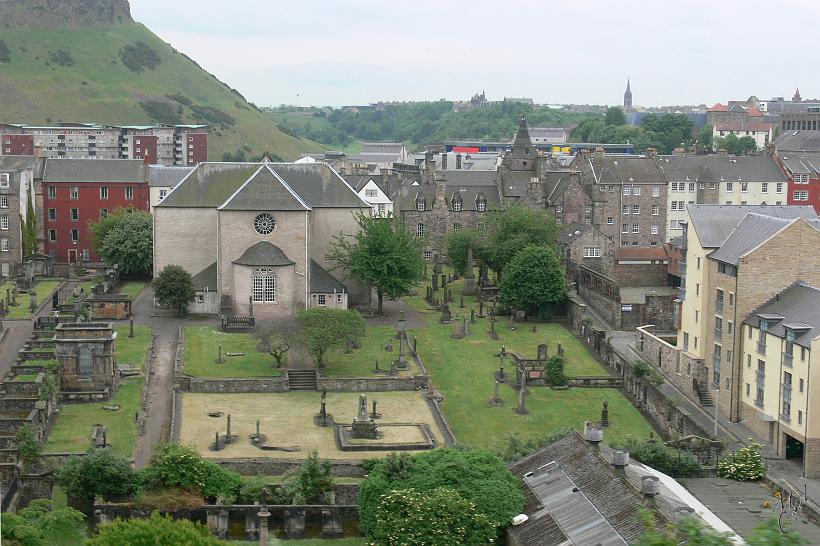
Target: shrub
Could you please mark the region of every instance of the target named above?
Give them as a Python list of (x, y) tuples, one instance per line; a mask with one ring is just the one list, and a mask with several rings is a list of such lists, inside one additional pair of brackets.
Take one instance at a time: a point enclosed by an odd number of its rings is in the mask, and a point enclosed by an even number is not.
[(162, 306), (176, 309), (179, 317), (187, 315), (187, 308), (189, 303), (195, 299), (195, 293), (191, 275), (185, 269), (180, 266), (171, 264), (164, 267), (158, 274), (152, 283), (156, 300)]
[(65, 487), (67, 495), (83, 502), (92, 502), (97, 495), (107, 499), (120, 496), (131, 495), (139, 489), (140, 484), (138, 476), (131, 466), (130, 461), (110, 448), (90, 449), (84, 457), (72, 457), (56, 471), (56, 477)]
[(70, 67), (74, 65), (74, 60), (69, 49), (67, 48), (61, 48), (54, 51), (49, 51), (49, 61), (64, 67)]
[(456, 544), (490, 544), (496, 540), (496, 527), (489, 517), (477, 511), (474, 503), (463, 498), (456, 490), (449, 488), (438, 488), (431, 491), (422, 492), (411, 489), (392, 491), (382, 496), (375, 513), (375, 523), (368, 536), (378, 544), (412, 544), (423, 545)]
[(554, 432), (546, 436), (526, 439), (521, 436), (518, 432), (511, 433), (505, 439), (503, 447), (495, 449), (496, 455), (506, 462), (511, 463), (520, 459), (545, 446), (549, 445), (562, 438), (574, 430), (571, 428), (566, 428)]
[(652, 385), (658, 386), (664, 384), (664, 377), (662, 373), (650, 365), (640, 360), (637, 360), (633, 362), (632, 366), (634, 374), (637, 378), (647, 378), (648, 382)]
[(156, 512), (148, 519), (118, 519), (111, 523), (102, 526), (97, 536), (86, 541), (86, 546), (129, 546), (160, 545), (211, 546), (218, 546), (223, 543), (214, 537), (208, 528), (201, 524), (186, 520), (175, 520), (169, 516), (163, 516)]
[(150, 101), (141, 102), (140, 104), (144, 111), (154, 120), (160, 123), (171, 125), (176, 125), (182, 123), (182, 118), (177, 112), (174, 106), (168, 102), (149, 100)]
[(736, 451), (718, 462), (717, 467), (717, 473), (719, 477), (741, 481), (753, 481), (761, 479), (765, 475), (766, 467), (761, 454), (762, 444), (757, 443), (753, 443)]
[(82, 513), (71, 508), (51, 509), (51, 501), (47, 499), (35, 499), (25, 508), (21, 509), (16, 513), (3, 513), (0, 517), (0, 542), (7, 545), (32, 546), (47, 546), (55, 544), (59, 540), (64, 542), (59, 543), (79, 543), (81, 539), (78, 527), (85, 517)]
[(146, 491), (139, 494), (134, 503), (137, 508), (152, 511), (158, 511), (166, 513), (174, 512), (182, 510), (190, 510), (198, 508), (205, 504), (203, 496), (197, 491), (185, 488), (168, 488), (156, 490)]
[(7, 45), (4, 40), (0, 40), (0, 63), (11, 63), (11, 58), (10, 51)]
[(696, 477), (701, 466), (695, 457), (686, 452), (669, 447), (661, 443), (632, 439), (628, 439), (622, 443), (612, 446), (628, 451), (631, 457), (638, 461), (675, 478)]
[(329, 503), (333, 487), (332, 469), (329, 461), (319, 461), (318, 452), (313, 450), (297, 471), (287, 475), (279, 493), (289, 499), (289, 502), (311, 504)]
[(200, 122), (205, 122), (225, 128), (233, 126), (236, 121), (234, 117), (219, 109), (214, 107), (197, 105), (191, 105), (191, 109), (194, 119)]
[(166, 98), (179, 103), (186, 106), (190, 106), (193, 104), (192, 100), (188, 97), (179, 93), (172, 94), (165, 94)]
[(553, 386), (563, 386), (567, 384), (567, 378), (564, 372), (564, 361), (563, 357), (557, 356), (552, 356), (546, 364), (546, 380)]
[(154, 451), (150, 464), (143, 472), (143, 477), (147, 486), (152, 489), (159, 489), (165, 487), (178, 487), (192, 489), (198, 491), (205, 497), (211, 499), (216, 499), (224, 503), (229, 503), (233, 501), (242, 482), (241, 477), (235, 472), (225, 469), (216, 463), (202, 458), (194, 448), (182, 444), (169, 443), (159, 445)]
[(43, 449), (43, 444), (38, 437), (37, 430), (32, 424), (27, 424), (16, 431), (15, 439), (18, 449), (19, 458), (22, 463), (24, 472), (28, 472), (37, 465), (41, 457)]
[(142, 72), (144, 68), (153, 69), (161, 63), (161, 58), (155, 50), (142, 41), (138, 41), (124, 47), (120, 52), (120, 58), (124, 65), (130, 70), (137, 73)]

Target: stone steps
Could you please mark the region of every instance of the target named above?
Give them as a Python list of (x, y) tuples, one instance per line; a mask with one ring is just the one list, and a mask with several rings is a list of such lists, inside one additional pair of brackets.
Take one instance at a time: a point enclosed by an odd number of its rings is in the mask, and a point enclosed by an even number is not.
[(289, 388), (291, 390), (317, 390), (317, 372), (314, 370), (289, 370), (287, 373)]

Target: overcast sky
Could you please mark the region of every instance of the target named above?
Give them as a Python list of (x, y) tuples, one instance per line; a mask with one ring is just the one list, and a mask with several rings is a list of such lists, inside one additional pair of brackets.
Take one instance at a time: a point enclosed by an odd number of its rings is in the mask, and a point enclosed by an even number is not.
[(506, 97), (530, 97), (541, 103), (621, 104), (627, 77), (631, 78), (635, 105), (701, 104), (749, 97), (791, 96), (798, 84), (804, 98), (820, 96), (820, 76), (813, 58), (798, 53), (817, 50), (815, 29), (820, 26), (820, 3), (815, 0), (682, 0), (678, 1), (590, 0), (582, 2), (546, 0), (417, 0), (410, 2), (383, 0), (130, 0), (134, 18), (259, 105), (296, 104), (325, 105), (359, 104), (387, 100), (465, 99), (484, 88), (490, 100)]

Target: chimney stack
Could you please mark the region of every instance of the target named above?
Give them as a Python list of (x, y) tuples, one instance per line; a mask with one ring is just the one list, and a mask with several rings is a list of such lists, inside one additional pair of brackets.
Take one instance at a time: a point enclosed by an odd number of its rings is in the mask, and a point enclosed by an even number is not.
[(641, 477), (641, 492), (643, 496), (643, 503), (645, 507), (651, 507), (655, 505), (655, 497), (659, 494), (660, 488), (659, 479), (655, 476), (646, 475)]
[(597, 146), (595, 149), (595, 158), (598, 159), (602, 159), (604, 158), (606, 154), (605, 149), (601, 146)]
[(682, 156), (686, 155), (686, 151), (684, 147), (675, 147), (673, 151), (673, 155), (676, 156)]
[(650, 148), (646, 148), (645, 153), (647, 157), (656, 157), (657, 155), (657, 149), (653, 147), (648, 147)]
[(456, 156), (456, 170), (460, 170), (462, 167), (462, 157), (460, 153), (457, 153)]
[(629, 463), (629, 451), (616, 451), (613, 453), (612, 464), (615, 469), (615, 473), (622, 476), (625, 472), (625, 468)]
[(39, 160), (41, 156), (41, 147), (39, 146), (34, 146), (33, 150), (33, 154), (34, 160)]
[(442, 160), (442, 170), (446, 171), (448, 167), (448, 153), (445, 151), (446, 152), (442, 152), (441, 156)]

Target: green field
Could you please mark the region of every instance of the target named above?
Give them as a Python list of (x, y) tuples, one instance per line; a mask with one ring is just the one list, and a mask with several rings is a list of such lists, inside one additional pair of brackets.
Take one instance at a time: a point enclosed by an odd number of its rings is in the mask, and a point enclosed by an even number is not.
[[(268, 377), (281, 375), (281, 370), (275, 368), (275, 361), (271, 355), (257, 352), (256, 347), (258, 341), (253, 335), (246, 333), (226, 333), (213, 326), (190, 326), (185, 328), (185, 373), (198, 377)], [(222, 346), (223, 364), (216, 364), (220, 345)], [(228, 353), (244, 353), (244, 356), (226, 356)]]
[[(29, 293), (18, 292), (17, 297), (18, 306), (11, 306), (8, 314), (5, 318), (12, 319), (24, 319), (33, 316), (29, 309), (30, 299)], [(34, 290), (37, 295), (37, 303), (39, 307), (46, 299), (50, 298), (52, 294), (62, 282), (61, 280), (49, 280), (38, 281)], [(16, 284), (8, 280), (6, 283), (0, 284), (0, 294), (5, 302), (6, 287), (10, 289)]]
[[(360, 341), (360, 348), (347, 353), (342, 349), (334, 349), (325, 356), (325, 375), (329, 377), (365, 377), (372, 376), (378, 359), (380, 369), (390, 369), (392, 361), (398, 359), (399, 351), (399, 342), (395, 338), (395, 328), (388, 326), (368, 326), (365, 337)], [(401, 376), (412, 375), (418, 372), (406, 346), (404, 352), (407, 361), (411, 363), (410, 369), (399, 373)], [(385, 351), (384, 347), (391, 338), (394, 350), (390, 352)]]
[[(3, 40), (10, 46), (11, 62), (2, 65), (3, 100), (0, 104), (0, 119), (17, 123), (46, 124), (62, 121), (97, 122), (117, 125), (155, 123), (140, 105), (146, 101), (165, 101), (177, 109), (178, 103), (169, 101), (165, 95), (180, 93), (190, 98), (194, 105), (218, 108), (235, 119), (235, 124), (225, 129), (215, 126), (209, 128), (209, 159), (220, 160), (223, 152), (233, 152), (248, 145), (247, 157), (260, 156), (266, 149), (288, 160), (296, 159), (302, 152), (323, 150), (324, 146), (282, 133), (268, 115), (256, 110), (239, 95), (139, 23), (88, 28), (62, 28), (58, 30), (38, 28), (3, 28)], [(140, 72), (132, 72), (121, 61), (119, 51), (141, 40), (160, 55), (161, 64), (154, 68), (145, 68)], [(68, 50), (74, 65), (64, 67), (48, 59), (58, 49)], [(184, 105), (181, 118), (184, 123), (198, 123), (190, 107)]]

